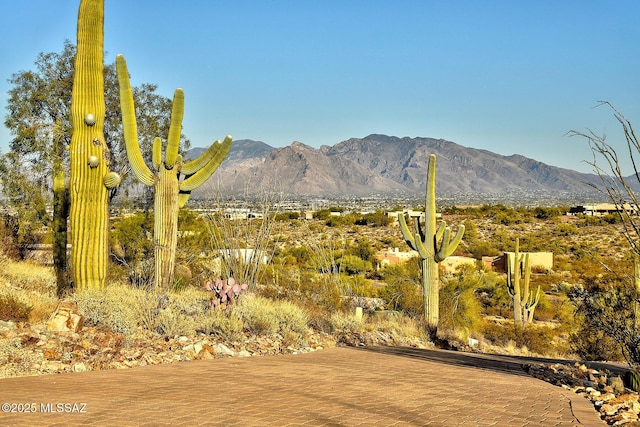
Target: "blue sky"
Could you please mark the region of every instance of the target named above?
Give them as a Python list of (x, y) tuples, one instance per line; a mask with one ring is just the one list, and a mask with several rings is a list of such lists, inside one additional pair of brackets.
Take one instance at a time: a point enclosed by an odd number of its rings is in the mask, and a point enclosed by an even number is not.
[[(598, 100), (609, 100), (640, 128), (640, 25), (640, 2), (615, 0), (448, 1), (270, 0), (256, 1), (176, 0), (105, 0), (105, 38), (106, 62), (113, 62), (117, 53), (125, 54), (134, 85), (147, 82), (159, 85), (158, 93), (170, 97), (177, 86), (185, 89), (184, 132), (195, 146), (205, 146), (229, 133), (236, 139), (255, 139), (277, 147), (297, 141), (317, 147), (375, 133), (399, 136), (444, 138), (465, 146), (489, 150), (504, 155), (521, 154), (552, 165), (583, 171), (592, 169), (582, 161), (592, 159), (585, 142), (565, 135), (570, 130), (594, 130), (622, 149), (624, 141), (609, 109), (594, 107)], [(61, 52), (65, 38), (75, 42), (78, 0), (32, 0), (26, 2), (3, 2), (0, 25), (0, 109), (5, 117), (8, 80), (14, 72), (31, 69), (39, 52)], [(0, 125), (0, 150), (6, 152), (10, 134)]]

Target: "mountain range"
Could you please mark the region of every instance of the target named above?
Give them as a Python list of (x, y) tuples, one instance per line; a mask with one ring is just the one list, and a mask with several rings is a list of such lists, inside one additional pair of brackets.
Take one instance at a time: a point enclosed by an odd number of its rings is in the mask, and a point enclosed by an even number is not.
[[(396, 195), (416, 196), (424, 193), (427, 165), (430, 154), (437, 155), (437, 191), (444, 194), (491, 194), (495, 195), (518, 193), (555, 194), (595, 194), (594, 185), (600, 185), (599, 176), (556, 167), (519, 155), (504, 156), (485, 150), (466, 147), (444, 139), (399, 137), (373, 134), (363, 138), (352, 138), (333, 145), (315, 148), (296, 141), (287, 147), (275, 148), (259, 141), (245, 140), (234, 141), (231, 151), (207, 184), (194, 192), (193, 198), (207, 198), (213, 188), (236, 194), (251, 194), (263, 190), (278, 190), (290, 195), (321, 197)], [(186, 159), (196, 158), (205, 148), (195, 148), (186, 153)]]

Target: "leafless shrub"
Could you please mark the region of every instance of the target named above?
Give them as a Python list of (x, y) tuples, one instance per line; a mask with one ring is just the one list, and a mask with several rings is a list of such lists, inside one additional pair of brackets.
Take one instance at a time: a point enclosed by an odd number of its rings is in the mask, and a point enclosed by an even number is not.
[(214, 259), (214, 264), (211, 269), (224, 278), (232, 277), (240, 283), (247, 283), (251, 290), (255, 290), (256, 286), (260, 281), (267, 265), (273, 257), (276, 247), (272, 239), (278, 225), (275, 216), (279, 213), (283, 195), (274, 191), (266, 191), (258, 196), (252, 198), (247, 191), (243, 199), (232, 198), (224, 199), (217, 191), (212, 210), (205, 216), (205, 224), (210, 236), (211, 248), (211, 254)]

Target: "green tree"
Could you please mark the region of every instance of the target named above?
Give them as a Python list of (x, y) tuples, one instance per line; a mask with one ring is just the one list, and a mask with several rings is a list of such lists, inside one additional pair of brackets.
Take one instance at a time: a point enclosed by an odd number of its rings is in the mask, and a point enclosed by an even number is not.
[[(38, 231), (42, 226), (50, 224), (46, 209), (46, 201), (41, 192), (39, 186), (30, 179), (28, 171), (18, 167), (13, 159), (17, 156), (9, 152), (7, 155), (0, 157), (0, 181), (2, 185), (2, 191), (12, 209), (12, 213), (5, 214), (4, 220), (5, 236), (9, 244), (9, 254), (21, 259), (25, 257), (29, 245), (41, 242), (41, 236)], [(4, 180), (7, 176), (12, 176), (12, 180)]]

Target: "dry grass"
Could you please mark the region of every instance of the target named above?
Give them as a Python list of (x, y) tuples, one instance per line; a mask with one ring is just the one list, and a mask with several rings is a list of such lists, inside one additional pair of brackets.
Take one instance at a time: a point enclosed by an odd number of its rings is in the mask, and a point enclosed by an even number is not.
[(29, 262), (15, 262), (0, 256), (0, 262), (3, 266), (0, 272), (0, 320), (28, 321), (34, 323), (45, 321), (56, 308), (58, 301), (55, 296), (55, 277), (52, 269)]
[(49, 267), (29, 261), (16, 262), (0, 254), (0, 263), (2, 267), (0, 270), (0, 282), (5, 282), (13, 286), (26, 290), (36, 291), (40, 293), (55, 295), (56, 289), (55, 275), (53, 269)]
[(95, 290), (88, 290), (74, 294), (73, 298), (78, 304), (85, 316), (85, 322), (96, 327), (106, 327), (114, 332), (121, 333), (130, 341), (135, 337), (138, 327), (169, 336), (192, 335), (202, 324), (202, 320), (207, 314), (206, 293), (198, 290), (189, 289), (181, 292), (169, 293), (159, 293), (140, 288), (135, 288), (121, 284), (115, 284), (107, 287), (105, 291)]

